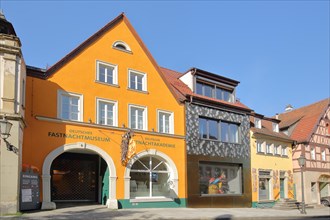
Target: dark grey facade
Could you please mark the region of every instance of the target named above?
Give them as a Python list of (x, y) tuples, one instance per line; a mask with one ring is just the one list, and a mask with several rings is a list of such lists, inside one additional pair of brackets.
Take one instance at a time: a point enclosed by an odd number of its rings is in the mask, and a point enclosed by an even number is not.
[[(222, 109), (221, 104), (205, 105), (198, 103), (186, 103), (187, 160), (188, 197), (187, 202), (188, 207), (251, 207), (251, 201), (252, 197), (251, 188), (251, 166), (249, 128), (250, 130), (249, 111), (247, 110), (232, 109), (227, 107)], [(201, 165), (207, 163), (216, 164), (240, 167), (241, 177), (241, 193), (233, 195), (227, 194), (210, 194), (206, 195), (201, 193), (203, 186), (201, 182), (203, 177), (201, 173)], [(199, 129), (199, 117), (204, 117), (212, 119), (216, 119), (239, 124), (239, 143), (226, 143), (216, 140), (209, 140), (200, 138)]]
[[(187, 125), (186, 129), (187, 135), (187, 153), (191, 155), (197, 155), (212, 156), (233, 158), (240, 159), (246, 159), (250, 158), (250, 142), (249, 133), (250, 125), (249, 116), (243, 113), (240, 114), (223, 110), (208, 107), (204, 107), (200, 105), (196, 105), (191, 103), (186, 103), (186, 117)], [(222, 120), (239, 124), (239, 128), (240, 144), (224, 143), (220, 141), (214, 141), (201, 139), (199, 136), (199, 125), (198, 123), (200, 115), (201, 116), (209, 118)]]

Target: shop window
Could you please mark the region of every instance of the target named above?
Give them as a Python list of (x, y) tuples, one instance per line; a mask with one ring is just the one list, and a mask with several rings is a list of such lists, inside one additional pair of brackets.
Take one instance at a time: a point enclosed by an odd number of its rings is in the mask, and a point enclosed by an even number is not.
[(129, 88), (134, 90), (143, 91), (147, 91), (147, 81), (146, 79), (147, 77), (145, 73), (142, 73), (137, 71), (129, 70)]
[(103, 125), (117, 126), (117, 102), (110, 101), (101, 99), (97, 99), (97, 123)]
[(83, 107), (83, 97), (82, 95), (64, 91), (60, 90), (58, 92), (58, 117), (65, 120), (82, 121), (83, 110), (82, 105)]
[(129, 127), (133, 129), (146, 130), (147, 130), (147, 107), (129, 105)]
[(167, 167), (166, 162), (161, 159), (150, 156), (146, 156), (139, 159), (132, 165), (130, 173), (130, 197), (133, 198), (159, 197), (169, 197), (170, 193), (170, 172)]
[(174, 132), (174, 126), (173, 113), (171, 112), (164, 111), (158, 110), (158, 132), (163, 133), (173, 134)]
[(117, 85), (117, 74), (118, 76), (117, 66), (108, 63), (97, 61), (97, 81), (100, 82), (112, 85)]
[(242, 195), (242, 166), (238, 164), (230, 164), (210, 162), (199, 162), (199, 173), (200, 181), (199, 179), (200, 195)]

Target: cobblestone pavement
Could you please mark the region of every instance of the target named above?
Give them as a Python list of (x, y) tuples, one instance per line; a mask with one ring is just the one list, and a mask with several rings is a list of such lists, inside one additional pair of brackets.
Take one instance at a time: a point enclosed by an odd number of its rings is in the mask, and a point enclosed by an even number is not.
[(82, 206), (59, 208), (55, 210), (26, 212), (21, 216), (5, 216), (2, 218), (13, 219), (204, 219), (263, 219), (330, 219), (330, 207), (320, 207), (312, 209), (308, 209), (306, 215), (300, 214), (300, 210), (284, 210), (268, 209), (246, 208), (160, 208), (138, 209), (126, 209), (114, 210), (108, 209), (104, 206), (100, 205), (88, 205), (86, 206)]

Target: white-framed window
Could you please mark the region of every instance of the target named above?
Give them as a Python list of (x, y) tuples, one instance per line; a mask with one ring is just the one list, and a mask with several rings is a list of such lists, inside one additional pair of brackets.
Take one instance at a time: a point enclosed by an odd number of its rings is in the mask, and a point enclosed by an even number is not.
[(256, 145), (257, 143), (257, 152), (259, 153), (263, 153), (263, 143), (259, 141), (257, 141)]
[(147, 91), (147, 75), (144, 73), (137, 71), (133, 70), (129, 70), (129, 88), (134, 90), (143, 91)]
[(266, 143), (266, 153), (268, 154), (272, 154), (272, 150), (271, 147), (272, 149), (272, 144), (270, 143)]
[(97, 77), (96, 75), (97, 81), (108, 84), (113, 85), (117, 85), (118, 83), (118, 67), (119, 66), (108, 63), (100, 61), (98, 61), (96, 62), (97, 70)]
[(58, 118), (64, 119), (65, 120), (82, 121), (83, 119), (83, 95), (75, 93), (63, 91), (64, 90), (58, 90), (57, 100), (58, 106)]
[(173, 112), (166, 111), (160, 110), (157, 111), (158, 125), (158, 132), (163, 133), (173, 134), (174, 132), (174, 119)]
[(98, 98), (96, 99), (97, 105), (97, 124), (113, 126), (118, 126), (118, 111), (117, 102), (104, 99), (100, 99)]
[(310, 152), (311, 156), (311, 159), (314, 160), (316, 159), (315, 148), (312, 147)]
[(272, 123), (272, 128), (273, 132), (279, 132), (279, 127), (278, 123)]
[(256, 117), (254, 121), (255, 123), (255, 127), (261, 129), (261, 119), (257, 118)]
[(275, 146), (274, 147), (274, 154), (276, 155), (280, 155), (281, 149), (281, 145), (277, 145)]
[(287, 156), (287, 147), (286, 146), (282, 146), (281, 152), (282, 150), (282, 156)]
[(131, 52), (131, 47), (130, 49), (129, 45), (122, 41), (115, 41), (113, 44), (113, 48), (114, 48), (127, 52)]
[(161, 197), (165, 198), (170, 196), (171, 188), (171, 180), (170, 182), (171, 171), (168, 169), (169, 165), (163, 159), (159, 157), (149, 156), (144, 156), (135, 161), (131, 168), (130, 173), (130, 195), (131, 199), (141, 198), (156, 197)]
[(326, 161), (326, 152), (324, 148), (321, 152), (321, 159), (322, 161)]
[(147, 130), (147, 108), (142, 106), (130, 105), (129, 106), (129, 127), (133, 129), (146, 130)]

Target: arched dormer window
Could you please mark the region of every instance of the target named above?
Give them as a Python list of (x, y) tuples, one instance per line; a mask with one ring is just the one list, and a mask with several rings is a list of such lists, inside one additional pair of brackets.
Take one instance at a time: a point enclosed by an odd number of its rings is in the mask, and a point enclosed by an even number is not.
[(130, 49), (129, 45), (122, 41), (117, 41), (113, 43), (113, 48), (121, 50), (127, 52), (131, 52), (131, 47)]

